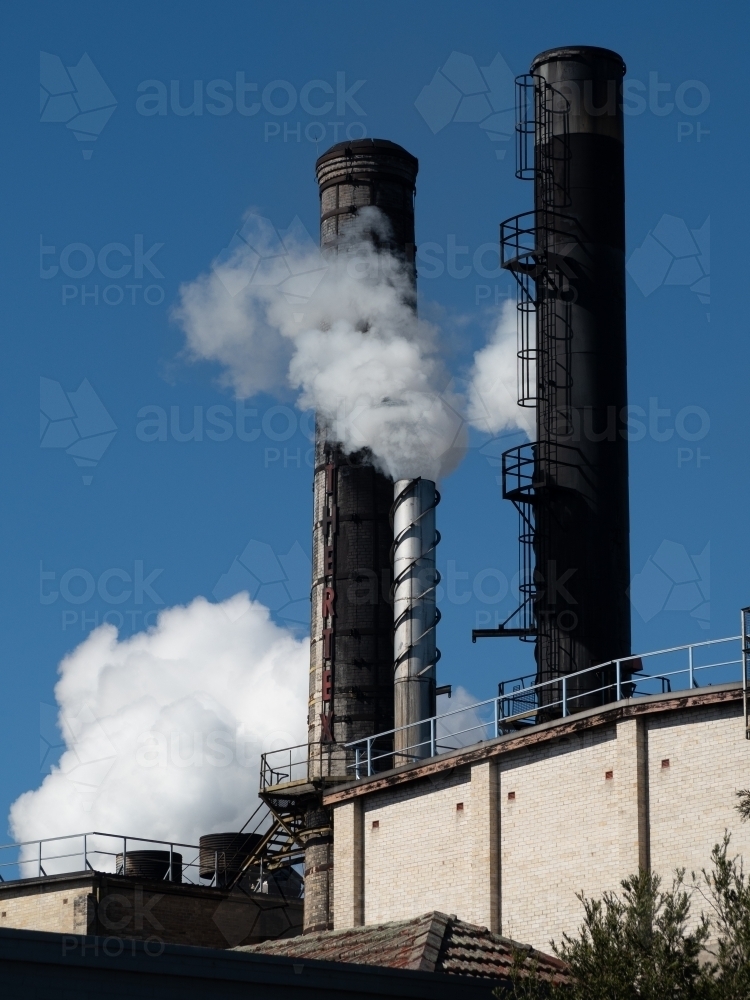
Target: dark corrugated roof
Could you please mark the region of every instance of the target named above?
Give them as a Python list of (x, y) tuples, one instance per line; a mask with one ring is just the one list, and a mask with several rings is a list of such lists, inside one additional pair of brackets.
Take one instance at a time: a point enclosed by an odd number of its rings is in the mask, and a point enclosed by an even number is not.
[(413, 919), (310, 934), (256, 945), (240, 947), (234, 950), (312, 960), (323, 960), (487, 978), (506, 979), (512, 964), (514, 950), (526, 950), (542, 975), (561, 981), (567, 980), (565, 965), (558, 959), (490, 932), (487, 928), (470, 924), (436, 910)]

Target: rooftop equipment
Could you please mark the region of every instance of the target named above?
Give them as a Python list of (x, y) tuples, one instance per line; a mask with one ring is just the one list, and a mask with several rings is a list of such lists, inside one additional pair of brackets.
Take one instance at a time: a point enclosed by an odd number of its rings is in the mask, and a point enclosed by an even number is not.
[(254, 851), (262, 838), (260, 834), (230, 832), (228, 833), (217, 833), (201, 836), (199, 842), (199, 870), (200, 878), (206, 880), (214, 880), (217, 887), (231, 884), (236, 875), (242, 870), (244, 862)]
[(168, 881), (178, 883), (182, 883), (182, 855), (176, 852), (157, 850), (138, 850), (126, 852), (124, 858), (122, 853), (116, 854), (116, 874), (152, 881)]

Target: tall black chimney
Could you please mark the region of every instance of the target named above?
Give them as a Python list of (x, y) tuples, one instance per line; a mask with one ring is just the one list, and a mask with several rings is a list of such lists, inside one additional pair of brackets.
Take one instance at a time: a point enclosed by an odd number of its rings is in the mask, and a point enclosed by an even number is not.
[[(621, 56), (603, 48), (572, 46), (544, 51), (533, 60), (529, 75), (517, 80), (519, 155), (517, 176), (534, 181), (534, 212), (504, 222), (501, 229), (503, 261), (519, 281), (520, 404), (536, 406), (536, 444), (513, 449), (504, 456), (504, 492), (521, 510), (523, 562), (536, 568), (514, 628), (509, 621), (491, 634), (513, 634), (536, 639), (537, 682), (543, 682), (630, 654), (629, 535), (625, 297), (624, 170), (622, 83), (625, 67)], [(615, 698), (608, 671), (592, 672), (567, 685), (569, 712)], [(540, 705), (560, 701), (559, 685), (550, 685), (540, 696)]]

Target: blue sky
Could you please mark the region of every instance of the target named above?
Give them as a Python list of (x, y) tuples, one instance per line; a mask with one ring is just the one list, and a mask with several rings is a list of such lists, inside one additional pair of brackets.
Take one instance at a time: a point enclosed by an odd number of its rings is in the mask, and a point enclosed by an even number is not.
[[(228, 243), (250, 207), (283, 230), (296, 217), (316, 237), (318, 206), (313, 161), (337, 139), (365, 134), (399, 141), (418, 157), (417, 240), (422, 245), (421, 310), (445, 326), (448, 362), (457, 375), (466, 369), (512, 289), (491, 258), (500, 220), (531, 207), (531, 188), (515, 178), (513, 141), (489, 138), (478, 111), (462, 113), (449, 96), (414, 103), (440, 70), (438, 93), (471, 96), (473, 73), (499, 57), (515, 73), (524, 72), (535, 53), (557, 44), (582, 43), (612, 47), (624, 56), (633, 97), (626, 123), (627, 242), (632, 274), (628, 279), (629, 398), (643, 409), (644, 434), (631, 448), (632, 573), (643, 574), (640, 605), (633, 610), (634, 649), (642, 650), (736, 633), (739, 607), (749, 602), (745, 451), (748, 346), (745, 292), (747, 269), (746, 102), (738, 67), (744, 65), (745, 11), (701, 3), (569, 4), (337, 2), (326, 3), (37, 4), (6, 11), (2, 266), (4, 284), (3, 449), (2, 702), (0, 709), (0, 808), (40, 781), (40, 726), (46, 734), (58, 662), (108, 614), (124, 635), (150, 624), (161, 607), (224, 596), (235, 556), (264, 581), (278, 621), (302, 625), (311, 501), (309, 422), (287, 402), (261, 396), (238, 407), (211, 365), (186, 362), (181, 331), (169, 316), (180, 285), (201, 273)], [(494, 458), (519, 438), (492, 443), (476, 435), (463, 465), (442, 485), (440, 565), (447, 585), (442, 605), (440, 683), (463, 684), (481, 698), (492, 694), (498, 680), (530, 669), (529, 650), (512, 640), (470, 644), (470, 630), (511, 613), (513, 595), (500, 596), (516, 571), (516, 513), (500, 497)], [(39, 111), (40, 51), (50, 54), (44, 80), (53, 91)], [(161, 90), (167, 95), (162, 115), (138, 99)], [(713, 287), (707, 302), (707, 229), (710, 216)], [(59, 71), (69, 68), (79, 101), (74, 108)], [(451, 53), (463, 54), (464, 77), (451, 70)], [(197, 419), (201, 440), (183, 440)], [(163, 441), (154, 430), (153, 419), (167, 421)], [(317, 113), (331, 92), (334, 108)]]

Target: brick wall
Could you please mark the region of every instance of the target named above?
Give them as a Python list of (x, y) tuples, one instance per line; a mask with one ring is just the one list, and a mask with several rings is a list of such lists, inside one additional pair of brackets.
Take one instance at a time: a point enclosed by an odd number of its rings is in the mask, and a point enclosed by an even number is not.
[[(709, 864), (711, 849), (729, 827), (733, 851), (750, 861), (750, 823), (742, 825), (734, 809), (736, 789), (750, 786), (750, 741), (744, 740), (741, 701), (709, 693), (671, 702), (656, 699), (651, 706), (637, 705), (540, 727), (528, 736), (508, 737), (456, 753), (452, 758), (393, 773), (393, 777), (371, 780), (328, 796), (334, 808), (335, 927), (409, 918), (435, 908), (549, 951), (549, 942), (577, 929), (582, 911), (576, 892), (594, 896), (619, 888), (620, 880), (648, 864), (669, 883), (677, 866), (697, 870)], [(361, 809), (361, 834), (357, 834), (357, 809)]]
[(225, 948), (301, 933), (302, 900), (287, 901), (270, 895), (248, 895), (240, 890), (230, 892), (199, 886), (152, 883), (139, 884), (133, 879), (94, 873), (89, 875), (57, 876), (0, 885), (0, 927), (122, 937), (218, 948)]
[(598, 893), (616, 883), (619, 874), (618, 803), (619, 773), (615, 779), (617, 744), (615, 726), (571, 735), (554, 746), (537, 746), (508, 755), (509, 760), (500, 759), (500, 796), (502, 932), (523, 942), (544, 942), (544, 950), (549, 950), (550, 930), (559, 938), (559, 929), (574, 926), (580, 914), (574, 892)]
[(334, 919), (338, 921), (338, 926), (351, 927), (364, 925), (363, 865), (364, 861), (363, 843), (364, 831), (364, 821), (362, 799), (343, 804), (335, 813), (334, 842), (336, 849), (336, 879), (334, 883)]
[(741, 824), (734, 808), (736, 790), (750, 786), (750, 741), (743, 739), (744, 722), (740, 704), (733, 706), (718, 706), (700, 713), (681, 712), (651, 720), (648, 735), (649, 808), (651, 836), (651, 863), (653, 869), (669, 882), (674, 868), (685, 867), (689, 873), (708, 866), (711, 850), (727, 828), (732, 834), (731, 853), (742, 854), (746, 861), (746, 868), (750, 868), (750, 823)]
[(33, 892), (23, 892), (16, 896), (7, 895), (10, 889), (3, 886), (0, 898), (0, 927), (8, 927), (31, 930), (47, 930), (65, 933), (80, 933), (85, 934), (89, 932), (88, 924), (91, 908), (91, 884), (80, 887), (66, 886), (58, 889), (48, 888)]
[(435, 909), (458, 914), (471, 912), (471, 852), (466, 849), (466, 840), (470, 833), (472, 810), (470, 773), (468, 769), (430, 780), (364, 801), (364, 924), (403, 919)]

